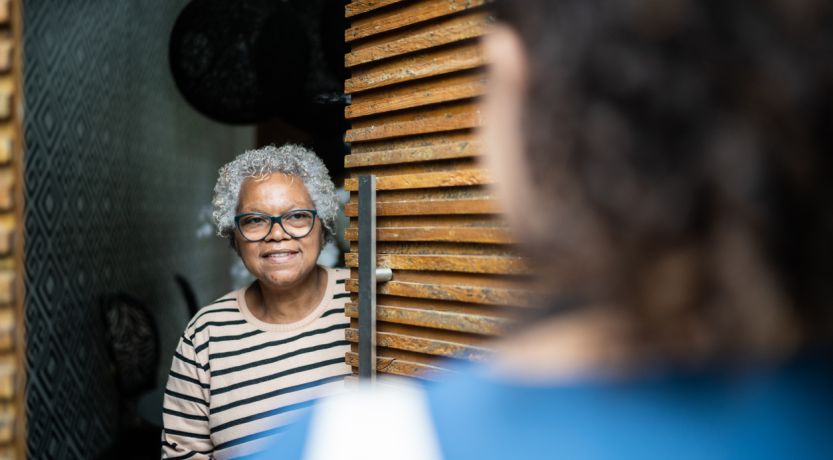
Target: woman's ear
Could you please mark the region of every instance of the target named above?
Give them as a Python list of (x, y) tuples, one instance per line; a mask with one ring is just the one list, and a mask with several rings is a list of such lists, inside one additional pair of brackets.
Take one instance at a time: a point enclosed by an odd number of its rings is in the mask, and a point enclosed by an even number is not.
[[(525, 121), (524, 116), (527, 102), (528, 64), (525, 47), (521, 38), (516, 31), (507, 25), (496, 24), (483, 39), (483, 45), (488, 65), (487, 91), (482, 103), (483, 125), (480, 132), (485, 164), (495, 180), (495, 188), (510, 222), (523, 222), (532, 210), (531, 172), (525, 158)], [(514, 228), (520, 234), (524, 234), (524, 228)]]

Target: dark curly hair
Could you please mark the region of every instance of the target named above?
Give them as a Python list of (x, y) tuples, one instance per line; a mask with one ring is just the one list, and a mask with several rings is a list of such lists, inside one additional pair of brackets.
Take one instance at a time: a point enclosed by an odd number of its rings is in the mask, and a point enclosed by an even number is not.
[(553, 231), (548, 241), (537, 241), (528, 251), (542, 272), (556, 281), (550, 293), (555, 299), (567, 297), (598, 305), (613, 305), (634, 321), (634, 334), (666, 357), (705, 358), (758, 355), (784, 336), (803, 346), (830, 343), (833, 284), (833, 3), (820, 0), (512, 0), (498, 4), (498, 18), (517, 31), (526, 47), (529, 70), (526, 121), (526, 152), (537, 195)]

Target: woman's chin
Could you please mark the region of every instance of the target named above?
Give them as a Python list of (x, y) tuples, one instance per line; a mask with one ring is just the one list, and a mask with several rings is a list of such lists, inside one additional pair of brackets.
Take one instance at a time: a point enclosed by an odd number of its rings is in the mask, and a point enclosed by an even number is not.
[(308, 270), (305, 270), (298, 264), (285, 263), (287, 264), (270, 264), (273, 268), (265, 273), (265, 276), (259, 279), (262, 283), (264, 282), (274, 289), (284, 290), (296, 287), (304, 281), (312, 272), (314, 265)]

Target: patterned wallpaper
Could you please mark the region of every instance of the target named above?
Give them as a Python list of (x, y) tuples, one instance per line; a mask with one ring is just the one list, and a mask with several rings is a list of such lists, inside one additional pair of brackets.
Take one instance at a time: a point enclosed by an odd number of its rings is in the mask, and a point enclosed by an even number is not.
[(162, 352), (159, 380), (164, 381), (175, 342), (187, 320), (187, 309), (174, 281), (174, 273), (184, 274), (191, 282), (201, 303), (222, 294), (229, 286), (230, 250), (215, 237), (197, 238), (219, 166), (252, 143), (253, 130), (215, 124), (193, 111), (177, 92), (167, 66), (167, 37), (184, 0), (23, 0), (24, 42), (26, 249), (27, 402), (29, 458), (77, 459), (94, 458), (114, 437), (118, 419), (116, 396), (106, 359), (98, 301), (103, 294), (122, 290), (149, 304), (160, 329)]

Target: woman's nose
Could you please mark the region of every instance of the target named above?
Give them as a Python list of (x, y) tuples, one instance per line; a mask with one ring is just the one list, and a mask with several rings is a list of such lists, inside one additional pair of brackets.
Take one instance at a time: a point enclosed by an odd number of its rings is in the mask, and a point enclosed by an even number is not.
[(291, 239), (291, 237), (286, 233), (278, 222), (273, 222), (271, 229), (269, 233), (265, 239), (265, 241), (279, 241), (287, 239)]

